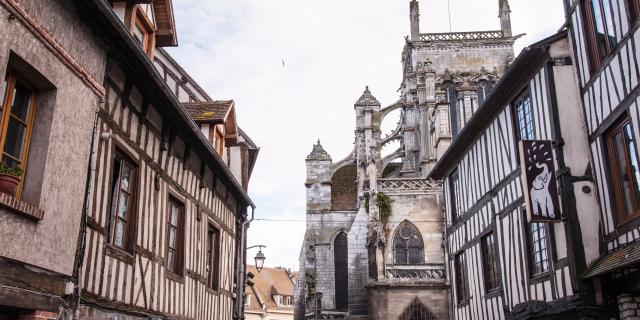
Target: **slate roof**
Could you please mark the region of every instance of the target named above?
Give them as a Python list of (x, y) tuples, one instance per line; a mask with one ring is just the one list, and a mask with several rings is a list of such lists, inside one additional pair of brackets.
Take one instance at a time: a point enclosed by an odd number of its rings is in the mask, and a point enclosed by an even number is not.
[(640, 242), (635, 242), (607, 255), (601, 257), (595, 262), (592, 265), (586, 273), (581, 277), (585, 279), (596, 277), (604, 274), (609, 273), (640, 262)]
[(234, 104), (233, 100), (218, 100), (216, 101), (186, 102), (183, 105), (187, 111), (196, 122), (210, 122), (223, 123), (226, 119), (232, 109)]

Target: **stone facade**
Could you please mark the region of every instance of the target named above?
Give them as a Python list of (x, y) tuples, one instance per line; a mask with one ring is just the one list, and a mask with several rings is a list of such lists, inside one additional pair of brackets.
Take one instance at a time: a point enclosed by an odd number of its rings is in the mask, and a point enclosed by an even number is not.
[[(399, 101), (384, 108), (367, 87), (354, 106), (356, 117), (355, 143), (353, 151), (342, 160), (334, 162), (318, 141), (307, 159), (307, 230), (300, 257), (301, 274), (296, 287), (297, 319), (356, 317), (375, 319), (402, 319), (413, 310), (419, 310), (426, 320), (428, 315), (442, 320), (450, 317), (450, 281), (447, 277), (443, 235), (442, 188), (439, 184), (426, 178), (431, 169), (472, 115), (513, 60), (513, 44), (517, 37), (512, 36), (508, 0), (499, 0), (501, 31), (420, 34), (418, 1), (412, 0), (410, 4), (411, 33), (402, 52), (402, 78)], [(336, 247), (335, 238), (344, 232), (347, 237), (348, 279), (341, 278), (341, 249)], [(384, 118), (396, 110), (400, 110), (399, 126), (389, 135), (383, 136), (379, 126)], [(339, 308), (343, 280), (348, 282), (347, 308)], [(393, 141), (401, 141), (398, 149), (383, 157), (380, 150)]]
[(619, 312), (620, 310), (620, 320), (636, 320), (640, 319), (640, 296), (636, 296), (629, 294), (622, 294), (617, 297)]

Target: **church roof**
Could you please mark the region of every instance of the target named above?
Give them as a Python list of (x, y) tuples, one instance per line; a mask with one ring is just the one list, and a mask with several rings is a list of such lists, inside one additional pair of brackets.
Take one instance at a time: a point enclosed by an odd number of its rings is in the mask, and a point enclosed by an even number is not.
[(307, 161), (314, 160), (327, 160), (331, 161), (331, 158), (329, 154), (325, 151), (320, 143), (320, 140), (318, 140), (318, 144), (314, 144), (312, 152), (308, 155), (306, 159)]
[(362, 95), (355, 104), (357, 106), (378, 106), (381, 104), (380, 103), (371, 93), (368, 86), (366, 86), (366, 88)]

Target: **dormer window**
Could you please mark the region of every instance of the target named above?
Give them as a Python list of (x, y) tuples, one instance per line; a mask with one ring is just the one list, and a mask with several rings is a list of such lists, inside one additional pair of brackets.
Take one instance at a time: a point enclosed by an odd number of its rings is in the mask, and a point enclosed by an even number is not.
[(154, 53), (155, 45), (155, 29), (153, 23), (145, 12), (143, 8), (138, 5), (134, 7), (132, 16), (131, 33), (135, 41), (140, 45), (143, 50), (148, 56), (152, 58)]
[(225, 147), (224, 140), (224, 135), (221, 130), (217, 127), (216, 126), (215, 133), (215, 148), (219, 155), (223, 157)]

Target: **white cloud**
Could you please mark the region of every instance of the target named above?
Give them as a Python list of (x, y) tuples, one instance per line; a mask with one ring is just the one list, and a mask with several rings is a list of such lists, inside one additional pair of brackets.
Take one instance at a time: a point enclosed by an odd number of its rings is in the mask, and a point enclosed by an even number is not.
[[(257, 218), (299, 220), (305, 220), (305, 158), (317, 138), (321, 139), (326, 150), (338, 161), (352, 149), (354, 124), (353, 105), (367, 84), (383, 104), (390, 104), (398, 98), (396, 91), (401, 81), (401, 54), (405, 36), (409, 33), (408, 0), (174, 0), (180, 47), (168, 50), (215, 99), (235, 99), (239, 124), (261, 148), (249, 191), (258, 207)], [(564, 23), (562, 0), (511, 0), (513, 33), (528, 33), (516, 45), (517, 53), (524, 46), (554, 33)], [(249, 244), (266, 244), (267, 265), (296, 267), (305, 227), (304, 222), (273, 222), (255, 221), (250, 228)], [(453, 31), (491, 30), (498, 29), (498, 0), (450, 0)], [(446, 0), (421, 0), (421, 32), (449, 31)]]

